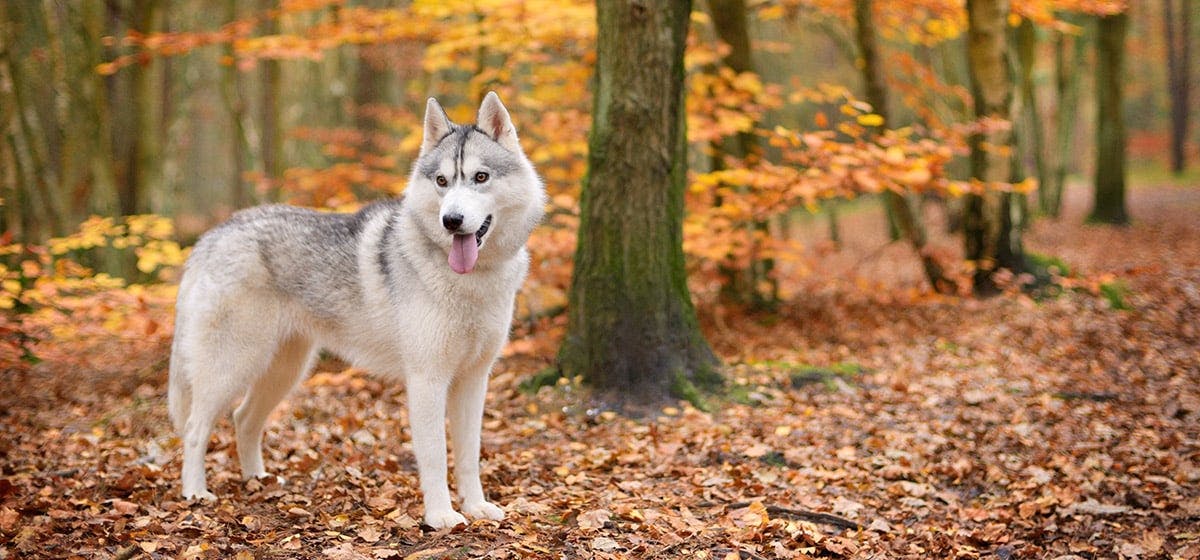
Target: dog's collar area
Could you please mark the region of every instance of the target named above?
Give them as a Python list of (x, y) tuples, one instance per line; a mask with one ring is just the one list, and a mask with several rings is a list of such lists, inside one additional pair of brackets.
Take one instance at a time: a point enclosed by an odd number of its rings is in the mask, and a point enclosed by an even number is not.
[(481, 246), (483, 237), (487, 232), (492, 222), (493, 216), (489, 214), (485, 219), (478, 230), (475, 233), (475, 235), (477, 246)]

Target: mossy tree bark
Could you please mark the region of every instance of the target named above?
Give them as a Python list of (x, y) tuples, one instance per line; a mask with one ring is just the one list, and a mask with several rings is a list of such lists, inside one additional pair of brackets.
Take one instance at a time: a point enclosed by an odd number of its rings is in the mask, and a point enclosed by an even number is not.
[[(873, 20), (873, 0), (854, 0), (855, 37), (861, 59), (861, 70), (867, 102), (871, 104), (874, 112), (884, 118), (882, 128), (891, 124), (887, 93)], [(890, 222), (910, 244), (921, 259), (926, 278), (934, 290), (940, 293), (951, 293), (955, 290), (954, 283), (946, 277), (942, 268), (927, 247), (927, 235), (918, 203), (906, 196), (886, 189), (883, 195)]]
[[(992, 124), (969, 137), (971, 178), (983, 186), (982, 192), (968, 194), (965, 199), (963, 221), (965, 256), (977, 266), (972, 281), (977, 295), (990, 295), (998, 290), (993, 274), (1001, 268), (1020, 273), (1024, 267), (1024, 256), (1020, 228), (1020, 209), (1015, 197), (1010, 191), (999, 191), (992, 186), (1011, 181), (1013, 141), (1011, 128)], [(1009, 4), (1008, 0), (967, 0), (968, 32), (967, 37), (968, 65), (976, 119), (993, 123), (1010, 122), (1013, 91), (1007, 55), (1006, 35)]]
[(1126, 12), (1099, 18), (1096, 41), (1097, 148), (1096, 153), (1094, 202), (1089, 221), (1116, 224), (1126, 224), (1130, 221), (1125, 202), (1126, 162), (1126, 139), (1122, 101), (1122, 81), (1124, 77), (1124, 46), (1129, 16)]
[(573, 280), (569, 296), (569, 330), (558, 356), (558, 366), (565, 376), (580, 376), (607, 397), (626, 402), (651, 403), (672, 396), (685, 396), (691, 387), (719, 382), (716, 358), (701, 333), (686, 283), (682, 242), (682, 226), (686, 172), (686, 144), (683, 97), (684, 72), (683, 59), (691, 4), (689, 0), (602, 0), (597, 4), (598, 30), (594, 116), (589, 142), (588, 173), (581, 196), (581, 219)]

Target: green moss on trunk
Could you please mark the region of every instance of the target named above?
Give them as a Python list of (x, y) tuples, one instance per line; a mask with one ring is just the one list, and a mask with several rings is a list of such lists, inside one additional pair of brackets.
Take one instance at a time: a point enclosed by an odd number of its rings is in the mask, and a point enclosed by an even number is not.
[(655, 402), (675, 395), (679, 375), (694, 383), (713, 376), (717, 361), (700, 331), (687, 287), (682, 246), (683, 201), (686, 178), (686, 144), (683, 97), (683, 58), (691, 2), (677, 0), (654, 2), (600, 1), (597, 6), (599, 29), (594, 119), (589, 142), (588, 174), (581, 197), (581, 219), (568, 314), (568, 333), (558, 356), (559, 369), (570, 378), (580, 374), (588, 384), (620, 400)]

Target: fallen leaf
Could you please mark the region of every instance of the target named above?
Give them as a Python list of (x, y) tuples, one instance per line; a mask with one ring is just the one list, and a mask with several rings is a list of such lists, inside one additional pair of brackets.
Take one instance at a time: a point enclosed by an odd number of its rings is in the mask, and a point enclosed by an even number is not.
[(373, 543), (377, 542), (381, 539), (383, 534), (379, 529), (379, 528), (373, 525), (367, 525), (357, 530), (357, 536), (367, 543)]
[(600, 536), (594, 538), (591, 542), (591, 548), (594, 550), (604, 552), (608, 552), (618, 549), (619, 545), (616, 541), (608, 537)]
[(610, 520), (612, 514), (608, 510), (602, 509), (594, 509), (583, 513), (578, 516), (577, 522), (579, 527), (584, 530), (594, 530), (603, 528)]

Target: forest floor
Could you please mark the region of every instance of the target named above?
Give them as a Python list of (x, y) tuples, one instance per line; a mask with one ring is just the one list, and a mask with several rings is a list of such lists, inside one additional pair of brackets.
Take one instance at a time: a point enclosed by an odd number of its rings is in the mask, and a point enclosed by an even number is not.
[[(518, 384), (549, 364), (552, 356), (510, 353), (496, 367), (484, 423), (483, 485), (508, 518), (439, 532), (420, 526), (421, 509), (402, 389), (327, 361), (276, 413), (265, 437), (268, 468), (288, 479), (285, 485), (240, 482), (230, 422), (218, 424), (208, 459), (210, 487), (221, 497), (215, 504), (189, 504), (179, 499), (179, 445), (167, 419), (164, 399), (170, 330), (150, 324), (144, 337), (38, 344), (42, 364), (3, 371), (0, 408), (0, 558), (843, 558), (1200, 558), (1200, 187), (1135, 187), (1129, 195), (1133, 227), (1082, 226), (1086, 193), (1073, 191), (1062, 220), (1036, 222), (1025, 241), (1032, 250), (1062, 258), (1076, 275), (1061, 296), (1040, 300), (1014, 293), (984, 300), (931, 295), (921, 287), (916, 261), (904, 246), (886, 246), (879, 213), (869, 206), (842, 216), (842, 249), (811, 240), (805, 262), (811, 271), (776, 315), (703, 312), (707, 334), (727, 364), (731, 390), (706, 413), (682, 402), (648, 418), (632, 419), (591, 407), (584, 391), (568, 382), (527, 395)], [(1097, 288), (1103, 282), (1128, 308), (1116, 310)], [(937, 233), (935, 243), (953, 253), (956, 240)], [(813, 220), (811, 238), (824, 238), (823, 224)]]

